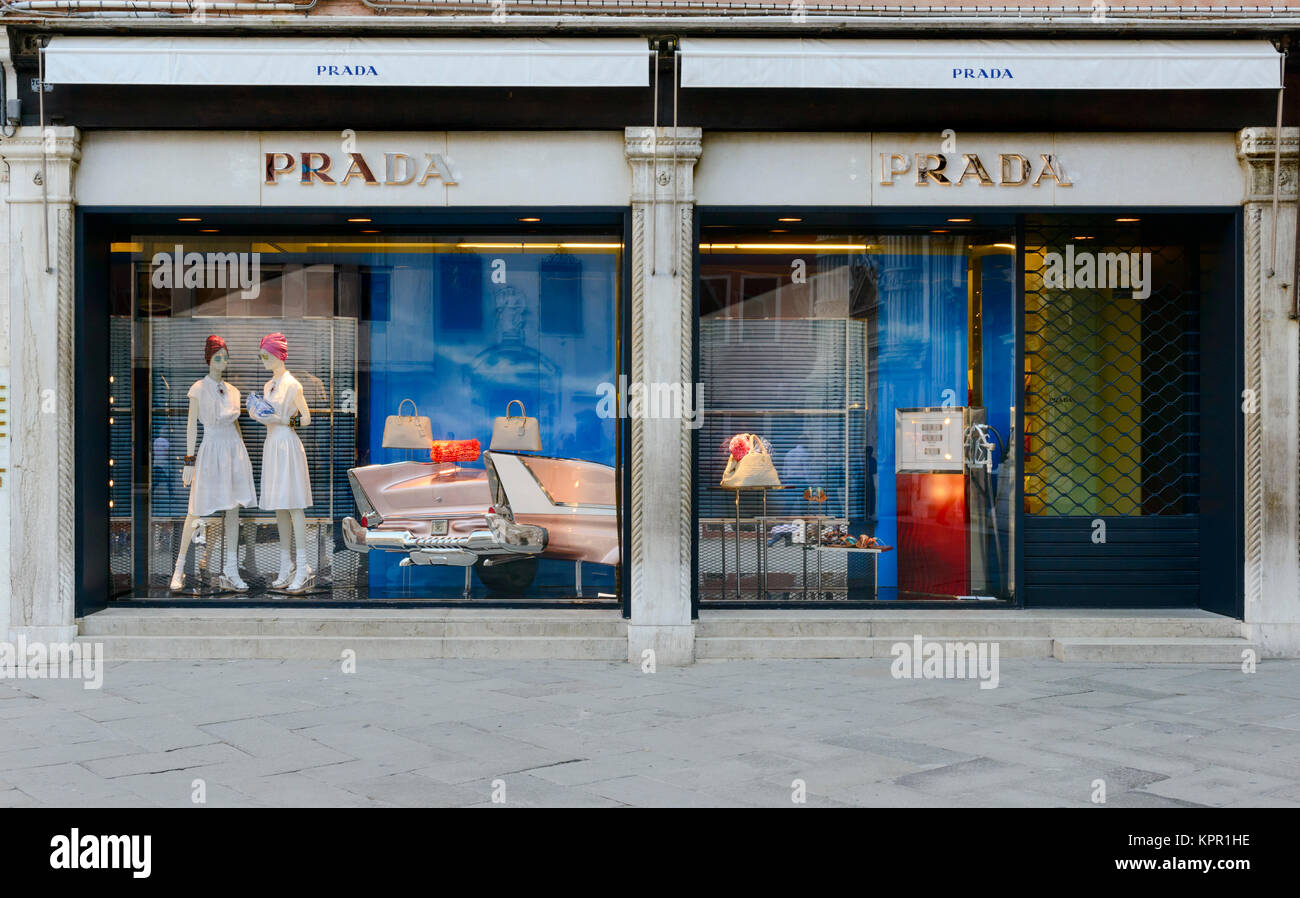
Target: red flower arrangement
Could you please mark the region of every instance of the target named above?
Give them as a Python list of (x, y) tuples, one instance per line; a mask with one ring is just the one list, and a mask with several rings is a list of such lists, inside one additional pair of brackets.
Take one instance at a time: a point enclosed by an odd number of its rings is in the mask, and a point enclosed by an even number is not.
[(440, 463), (471, 462), (478, 460), (481, 451), (481, 443), (476, 439), (468, 440), (441, 440), (433, 441), (430, 451), (431, 462)]

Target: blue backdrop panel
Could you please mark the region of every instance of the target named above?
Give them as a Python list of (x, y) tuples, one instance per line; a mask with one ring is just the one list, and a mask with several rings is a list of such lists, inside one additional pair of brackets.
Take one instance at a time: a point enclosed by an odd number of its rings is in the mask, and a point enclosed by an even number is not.
[[(425, 453), (381, 448), (384, 422), (409, 397), (431, 421), (434, 439), (478, 439), (487, 450), (494, 418), (505, 414), (510, 400), (521, 400), (529, 416), (539, 418), (542, 453), (615, 465), (615, 419), (597, 416), (600, 384), (616, 381), (616, 315), (618, 263), (617, 254), (556, 254), (485, 252), (387, 257), (393, 271), (387, 287), (387, 321), (372, 312), (369, 333), (370, 397), (369, 431), (360, 437), (372, 463), (428, 459)], [(369, 586), (441, 591), (463, 587), (463, 569), (431, 567), (397, 568), (398, 555), (371, 552)], [(572, 588), (576, 574), (572, 563), (542, 562), (532, 591)], [(583, 572), (584, 587), (613, 586), (613, 569), (587, 565)]]
[[(879, 313), (876, 382), (877, 438), (877, 537), (888, 544), (897, 546), (895, 473), (894, 412), (899, 408), (951, 405), (964, 406), (967, 402), (968, 280), (965, 254), (895, 254), (878, 256), (881, 273), (878, 283)], [(896, 599), (897, 552), (886, 552), (879, 557), (880, 599)]]

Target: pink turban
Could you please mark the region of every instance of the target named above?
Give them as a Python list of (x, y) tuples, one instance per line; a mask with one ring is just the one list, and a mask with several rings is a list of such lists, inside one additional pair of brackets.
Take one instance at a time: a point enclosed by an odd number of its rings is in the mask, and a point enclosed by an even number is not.
[(270, 354), (275, 356), (284, 362), (287, 358), (288, 345), (287, 339), (282, 333), (276, 332), (263, 337), (258, 348), (264, 349)]

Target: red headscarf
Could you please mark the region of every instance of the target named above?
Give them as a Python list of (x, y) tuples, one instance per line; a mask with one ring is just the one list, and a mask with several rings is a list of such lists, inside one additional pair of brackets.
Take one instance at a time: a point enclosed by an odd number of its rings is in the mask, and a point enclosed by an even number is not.
[(212, 358), (218, 350), (227, 349), (227, 345), (222, 337), (215, 335), (211, 335), (206, 339), (205, 350), (205, 364), (210, 364)]
[(261, 341), (259, 348), (265, 350), (270, 354), (275, 356), (282, 361), (286, 361), (288, 348), (287, 338), (281, 333), (277, 332), (264, 336)]

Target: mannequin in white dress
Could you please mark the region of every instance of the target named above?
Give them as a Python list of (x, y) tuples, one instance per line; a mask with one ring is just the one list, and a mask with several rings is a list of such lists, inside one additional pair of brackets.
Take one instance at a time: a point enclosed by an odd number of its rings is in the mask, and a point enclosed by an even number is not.
[[(308, 563), (305, 511), (313, 502), (305, 449), (290, 423), (296, 414), (299, 418), (298, 427), (310, 426), (311, 417), (300, 382), (286, 370), (287, 340), (283, 334), (276, 333), (265, 336), (260, 344), (259, 357), (264, 367), (274, 375), (264, 386), (264, 399), (271, 405), (271, 411), (254, 418), (268, 428), (262, 459), (260, 508), (276, 511), (281, 547), (281, 563), (278, 577), (270, 586), (292, 594), (306, 592), (312, 587), (313, 573)], [(290, 534), (297, 560), (290, 553)]]
[[(184, 589), (184, 563), (200, 519), (221, 511), (225, 513), (224, 564), (217, 586), (224, 591), (244, 592), (249, 588), (239, 575), (237, 557), (239, 530), (239, 507), (257, 504), (251, 463), (236, 423), (240, 414), (240, 392), (223, 379), (230, 358), (225, 342), (220, 336), (210, 335), (205, 343), (205, 356), (210, 372), (190, 387), (186, 440), (187, 451), (182, 483), (190, 490), (187, 514), (182, 531), (180, 547), (170, 585), (172, 591)], [(195, 447), (200, 422), (203, 426), (203, 438), (196, 454)]]

